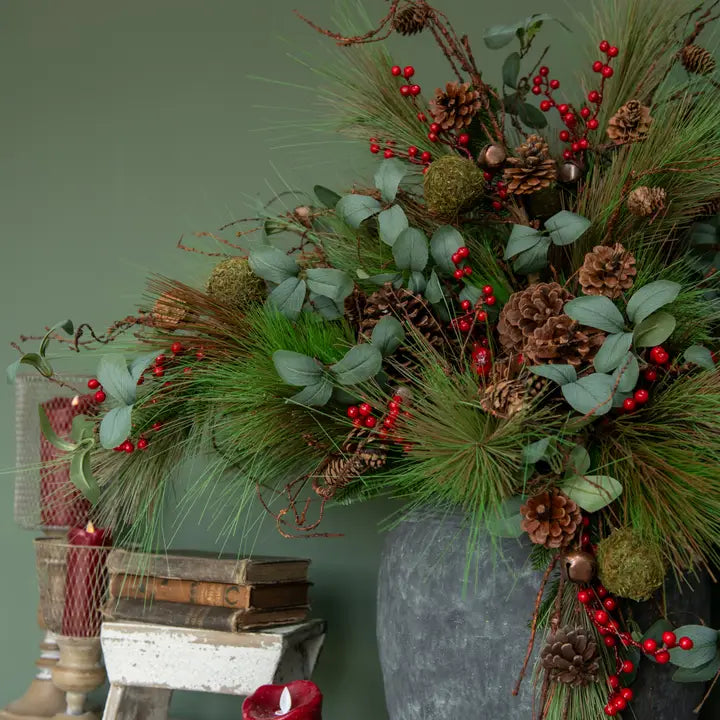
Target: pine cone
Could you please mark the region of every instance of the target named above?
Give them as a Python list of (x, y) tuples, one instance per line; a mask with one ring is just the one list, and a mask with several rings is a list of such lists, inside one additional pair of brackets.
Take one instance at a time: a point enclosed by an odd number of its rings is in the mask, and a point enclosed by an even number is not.
[(557, 363), (578, 366), (592, 361), (605, 339), (605, 333), (589, 328), (582, 328), (567, 315), (563, 314), (549, 318), (543, 326), (536, 329), (532, 336), (528, 338), (523, 348), (523, 352), (528, 361), (536, 364)]
[(526, 407), (525, 393), (526, 389), (525, 383), (519, 380), (503, 380), (498, 382), (486, 385), (482, 392), (480, 404), (485, 411), (496, 417), (508, 419), (520, 412)]
[(667, 195), (665, 189), (661, 187), (653, 187), (641, 186), (632, 190), (627, 199), (627, 209), (634, 215), (641, 217), (649, 217), (654, 216), (665, 208)]
[(529, 373), (525, 379), (526, 395), (530, 400), (545, 392), (549, 384), (549, 379), (530, 373)]
[(393, 19), (393, 27), (395, 31), (404, 36), (412, 36), (424, 30), (427, 24), (430, 14), (430, 9), (428, 5), (421, 0), (420, 2), (411, 2), (397, 12)]
[[(393, 315), (408, 329), (413, 329), (420, 334), (431, 347), (440, 350), (448, 341), (438, 320), (433, 316), (427, 303), (422, 297), (405, 288), (395, 289), (389, 282), (367, 298), (360, 323), (360, 334), (369, 339), (375, 326), (384, 316)], [(401, 347), (398, 353), (403, 354)]]
[(571, 542), (582, 520), (581, 512), (576, 503), (558, 489), (554, 488), (527, 499), (529, 500), (519, 509), (523, 517), (521, 527), (529, 536), (531, 541), (536, 544), (555, 549), (564, 547)]
[(579, 271), (579, 282), (585, 295), (600, 295), (613, 299), (620, 297), (622, 293), (632, 287), (633, 279), (637, 272), (635, 266), (636, 258), (619, 243), (612, 246), (595, 246), (591, 252), (586, 254), (582, 265)]
[(618, 110), (610, 120), (607, 130), (608, 137), (615, 143), (620, 144), (642, 141), (646, 139), (652, 122), (649, 108), (643, 105), (638, 100), (630, 100)]
[(689, 73), (702, 75), (711, 74), (716, 69), (716, 62), (712, 54), (706, 49), (697, 45), (688, 45), (681, 50), (680, 59), (683, 66)]
[(518, 195), (535, 193), (550, 186), (557, 179), (557, 166), (555, 160), (550, 157), (548, 144), (542, 137), (533, 134), (529, 136), (523, 144), (516, 149), (517, 157), (508, 157), (504, 178), (509, 193)]
[(560, 627), (549, 635), (545, 645), (540, 654), (540, 659), (543, 666), (549, 673), (552, 680), (570, 685), (574, 687), (584, 686), (597, 681), (600, 663), (596, 642), (588, 630), (581, 627)]
[(532, 285), (526, 289), (512, 294), (500, 314), (497, 327), (501, 344), (508, 354), (522, 352), (528, 338), (532, 337), (536, 329), (540, 328), (551, 318), (562, 314), (564, 303), (574, 298), (571, 294), (557, 283), (539, 283)]
[(697, 210), (695, 214), (698, 217), (711, 217), (720, 213), (720, 196), (715, 196), (705, 201)]
[(436, 91), (435, 97), (430, 103), (430, 109), (433, 119), (445, 130), (461, 130), (471, 124), (473, 118), (481, 108), (480, 98), (480, 92), (471, 88), (470, 83), (447, 82), (444, 92), (440, 87)]

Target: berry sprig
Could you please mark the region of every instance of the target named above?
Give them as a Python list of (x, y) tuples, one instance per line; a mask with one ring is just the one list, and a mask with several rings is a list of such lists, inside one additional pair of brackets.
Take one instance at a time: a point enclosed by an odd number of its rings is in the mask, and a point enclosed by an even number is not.
[(106, 399), (106, 394), (103, 389), (99, 381), (95, 378), (90, 378), (87, 383), (87, 387), (91, 390), (95, 390), (93, 397), (94, 401), (98, 403), (103, 403)]
[(482, 288), (483, 296), (473, 305), (469, 299), (464, 299), (460, 301), (460, 308), (464, 314), (455, 318), (451, 321), (451, 325), (463, 333), (469, 333), (475, 322), (486, 323), (489, 315), (483, 306), (491, 307), (495, 305), (497, 300), (494, 294), (494, 288), (490, 285), (486, 285)]
[(456, 268), (453, 273), (453, 277), (458, 281), (462, 281), (464, 277), (470, 276), (472, 273), (472, 267), (464, 261), (469, 259), (470, 252), (468, 247), (462, 245), (456, 252), (451, 255), (451, 260), (455, 267)]
[(377, 419), (373, 414), (373, 407), (368, 403), (365, 402), (358, 405), (352, 405), (348, 407), (346, 412), (355, 427), (359, 427), (374, 428), (377, 423)]
[(410, 417), (408, 410), (403, 411), (401, 407), (403, 400), (402, 396), (396, 394), (387, 402), (387, 411), (378, 418), (373, 414), (375, 410), (369, 403), (365, 402), (358, 405), (352, 405), (347, 408), (346, 414), (352, 421), (355, 427), (375, 428), (380, 420), (380, 426), (377, 432), (379, 438), (400, 444), (406, 452), (412, 447), (406, 440), (395, 433), (396, 423), (401, 416)]
[(589, 91), (587, 98), (588, 104), (584, 103), (578, 112), (571, 104), (557, 102), (552, 93), (560, 88), (560, 82), (556, 79), (549, 79), (550, 70), (548, 66), (541, 66), (533, 80), (532, 94), (544, 95), (545, 99), (540, 102), (540, 109), (544, 112), (549, 112), (553, 107), (557, 109), (561, 120), (567, 129), (560, 131), (559, 139), (570, 146), (563, 151), (563, 159), (571, 160), (590, 149), (589, 133), (598, 129), (599, 123), (597, 119), (602, 105), (605, 82), (614, 75), (614, 70), (611, 66), (612, 59), (618, 56), (619, 49), (603, 39), (599, 47), (606, 56), (606, 61), (596, 60), (592, 66), (593, 71), (601, 75), (600, 89)]

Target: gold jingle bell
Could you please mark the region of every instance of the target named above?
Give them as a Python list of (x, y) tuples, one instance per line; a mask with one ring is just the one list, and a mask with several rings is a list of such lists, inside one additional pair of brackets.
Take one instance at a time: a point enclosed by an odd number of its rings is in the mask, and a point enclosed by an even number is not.
[(501, 145), (495, 144), (489, 144), (484, 147), (478, 156), (478, 164), (485, 169), (490, 170), (494, 170), (503, 166), (507, 158), (507, 152)]
[(566, 553), (561, 562), (562, 562), (563, 569), (568, 579), (577, 584), (586, 584), (591, 582), (595, 577), (597, 573), (597, 562), (594, 555), (584, 551), (578, 550)]

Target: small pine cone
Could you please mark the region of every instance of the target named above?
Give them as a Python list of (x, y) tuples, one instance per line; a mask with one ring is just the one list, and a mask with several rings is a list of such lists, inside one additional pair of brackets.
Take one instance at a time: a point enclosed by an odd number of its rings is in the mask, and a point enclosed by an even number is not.
[(523, 290), (512, 294), (500, 314), (497, 328), (499, 335), (500, 343), (508, 354), (522, 352), (528, 338), (532, 337), (536, 329), (543, 326), (548, 319), (562, 314), (564, 303), (574, 298), (571, 294), (557, 283), (536, 283)]
[(596, 642), (587, 629), (580, 627), (561, 627), (550, 633), (545, 645), (540, 654), (540, 660), (543, 666), (549, 673), (552, 680), (576, 687), (584, 686), (597, 681), (600, 667), (600, 661)]
[(605, 333), (589, 328), (582, 328), (567, 315), (563, 314), (555, 317), (549, 318), (543, 326), (536, 329), (532, 336), (526, 340), (523, 353), (529, 362), (537, 364), (552, 364), (556, 363), (577, 366), (591, 362), (600, 348), (605, 337)]
[(591, 252), (586, 254), (582, 265), (579, 271), (579, 281), (585, 295), (600, 295), (613, 299), (619, 298), (623, 292), (630, 289), (633, 283), (633, 277), (638, 273), (635, 266), (636, 258), (619, 243), (612, 246), (595, 246)]
[(516, 149), (516, 157), (508, 157), (504, 178), (509, 193), (517, 195), (535, 193), (549, 187), (557, 178), (557, 166), (555, 160), (550, 156), (548, 143), (540, 136), (534, 134), (529, 136), (523, 144)]
[(716, 62), (712, 54), (706, 49), (700, 46), (692, 44), (683, 48), (680, 54), (681, 63), (688, 73), (701, 75), (705, 75), (713, 73), (716, 67)]
[(487, 385), (482, 391), (480, 404), (485, 411), (499, 418), (508, 419), (520, 412), (526, 407), (525, 393), (526, 389), (525, 383), (518, 380), (503, 380)]
[(631, 100), (617, 110), (609, 122), (607, 132), (608, 138), (617, 144), (622, 144), (642, 141), (646, 139), (653, 119), (650, 114), (650, 108), (643, 105), (638, 100)]
[(531, 541), (536, 544), (555, 549), (567, 546), (572, 540), (582, 520), (582, 514), (576, 503), (558, 489), (554, 488), (529, 498), (520, 510), (522, 517), (521, 527), (529, 536)]
[(716, 196), (707, 200), (699, 207), (695, 213), (696, 217), (712, 217), (720, 213), (720, 196)]
[(634, 215), (641, 217), (651, 217), (656, 215), (664, 209), (666, 205), (667, 194), (664, 188), (660, 187), (654, 187), (640, 186), (632, 191), (629, 195), (626, 202), (628, 210)]
[(549, 384), (549, 380), (546, 378), (538, 376), (532, 373), (530, 373), (525, 379), (525, 391), (526, 395), (530, 400), (545, 392)]
[(412, 2), (407, 4), (396, 13), (393, 19), (393, 27), (396, 32), (405, 36), (411, 36), (421, 32), (427, 25), (430, 14), (430, 8), (424, 1), (420, 0), (419, 2)]
[(186, 305), (179, 299), (169, 292), (165, 292), (156, 299), (151, 315), (152, 319), (152, 325), (167, 330), (172, 331), (176, 329), (184, 322), (188, 319), (190, 314)]
[(444, 130), (461, 130), (470, 125), (474, 117), (481, 108), (480, 92), (472, 88), (470, 83), (447, 82), (444, 92), (440, 87), (436, 91), (435, 97), (430, 104), (430, 110), (434, 121), (438, 123)]

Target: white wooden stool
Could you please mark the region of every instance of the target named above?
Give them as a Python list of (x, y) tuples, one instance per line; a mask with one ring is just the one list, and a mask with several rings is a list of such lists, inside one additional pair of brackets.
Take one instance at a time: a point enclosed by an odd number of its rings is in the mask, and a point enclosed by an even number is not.
[(310, 678), (324, 641), (326, 624), (321, 620), (311, 620), (301, 624), (243, 633), (222, 632), (130, 622), (106, 622), (102, 625), (101, 640), (110, 687), (103, 720), (166, 720), (172, 690), (187, 690), (243, 696), (251, 694), (261, 685), (286, 683), (292, 680)]

